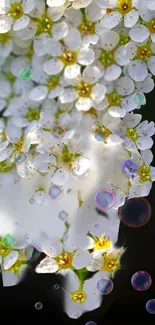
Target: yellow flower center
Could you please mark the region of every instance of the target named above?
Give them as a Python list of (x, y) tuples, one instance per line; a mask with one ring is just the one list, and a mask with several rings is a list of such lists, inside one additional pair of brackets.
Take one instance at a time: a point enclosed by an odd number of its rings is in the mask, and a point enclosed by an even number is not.
[(111, 273), (115, 272), (118, 268), (119, 269), (120, 264), (119, 263), (119, 258), (121, 257), (117, 256), (116, 257), (112, 256), (106, 256), (105, 254), (103, 266), (103, 270), (108, 272)]
[(0, 256), (4, 257), (3, 258), (7, 256), (12, 250), (12, 248), (5, 248), (1, 246), (0, 249)]
[(21, 18), (23, 14), (23, 10), (22, 5), (18, 2), (14, 2), (14, 3), (12, 2), (9, 14), (11, 15), (14, 20), (15, 18), (15, 20), (20, 18), (20, 16)]
[(39, 120), (40, 118), (40, 109), (38, 108), (29, 108), (25, 117), (29, 120), (27, 121)]
[(65, 51), (61, 56), (61, 59), (64, 64), (67, 65), (71, 65), (75, 63), (76, 61), (76, 53), (74, 51), (69, 50)]
[(2, 141), (6, 141), (7, 139), (6, 133), (3, 131), (0, 133), (0, 140)]
[(84, 303), (87, 297), (86, 293), (82, 290), (78, 290), (72, 293), (71, 294), (71, 299), (72, 301), (80, 304)]
[(152, 51), (148, 45), (144, 45), (146, 46), (142, 46), (137, 49), (137, 54), (136, 56), (140, 59), (144, 61), (150, 58), (152, 54)]
[(101, 236), (97, 239), (95, 243), (95, 247), (94, 250), (100, 250), (107, 249), (111, 246), (112, 242), (112, 241), (106, 238), (106, 236), (102, 236), (104, 235)]
[(109, 106), (120, 106), (121, 104), (121, 102), (122, 98), (120, 94), (119, 94), (115, 91), (112, 92), (108, 94), (107, 95), (109, 103)]
[(108, 51), (102, 50), (101, 54), (99, 59), (101, 63), (104, 67), (108, 67), (112, 65), (114, 62), (114, 55), (113, 51)]
[(72, 260), (73, 258), (71, 254), (67, 252), (63, 252), (63, 253), (59, 255), (57, 259), (58, 265), (60, 269), (65, 269), (70, 267), (72, 263)]
[(14, 152), (19, 151), (23, 151), (24, 139), (20, 139), (15, 145), (14, 143)]
[(48, 79), (47, 84), (47, 88), (48, 86), (49, 90), (53, 90), (54, 89), (59, 85), (60, 81), (60, 77), (58, 76), (52, 76)]
[[(5, 75), (7, 80), (11, 83), (13, 83), (14, 82), (16, 78), (10, 73), (8, 73)], [(14, 96), (12, 93), (12, 98)], [(5, 34), (4, 33), (4, 35), (5, 35)]]
[(148, 28), (151, 33), (155, 33), (155, 18), (152, 18), (148, 23)]
[(46, 12), (38, 19), (37, 23), (38, 29), (38, 34), (44, 32), (50, 32), (53, 25), (53, 22)]
[(132, 0), (118, 0), (118, 11), (122, 14), (126, 14), (131, 11), (132, 7)]
[(85, 35), (90, 34), (94, 34), (95, 32), (95, 24), (91, 22), (87, 21), (85, 21), (81, 23), (79, 27), (79, 29), (81, 33), (81, 34)]
[(141, 183), (151, 181), (151, 174), (150, 167), (144, 164), (145, 165), (140, 166), (139, 171), (139, 175), (140, 181)]
[(81, 82), (77, 87), (77, 89), (79, 97), (90, 97), (92, 90), (92, 85), (91, 85), (86, 82)]
[(136, 129), (131, 128), (127, 128), (126, 132), (126, 136), (130, 138), (133, 142), (136, 142), (138, 138), (138, 134), (136, 130)]
[(5, 34), (0, 34), (0, 43), (3, 45), (7, 43), (10, 38), (10, 34), (8, 33), (3, 33)]

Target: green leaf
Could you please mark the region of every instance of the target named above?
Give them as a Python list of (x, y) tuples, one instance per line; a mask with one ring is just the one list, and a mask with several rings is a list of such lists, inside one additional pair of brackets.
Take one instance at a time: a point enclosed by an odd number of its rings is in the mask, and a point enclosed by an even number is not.
[(85, 268), (81, 268), (83, 269), (75, 270), (74, 271), (77, 275), (78, 276), (80, 281), (83, 282), (87, 277), (89, 273), (89, 271)]

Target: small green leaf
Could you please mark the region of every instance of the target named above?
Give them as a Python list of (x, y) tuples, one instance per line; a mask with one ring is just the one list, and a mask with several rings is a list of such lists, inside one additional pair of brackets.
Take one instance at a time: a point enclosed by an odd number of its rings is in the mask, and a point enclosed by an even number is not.
[(83, 282), (87, 277), (89, 273), (89, 271), (85, 268), (81, 268), (83, 269), (75, 270), (74, 271), (77, 275), (78, 276), (80, 281)]

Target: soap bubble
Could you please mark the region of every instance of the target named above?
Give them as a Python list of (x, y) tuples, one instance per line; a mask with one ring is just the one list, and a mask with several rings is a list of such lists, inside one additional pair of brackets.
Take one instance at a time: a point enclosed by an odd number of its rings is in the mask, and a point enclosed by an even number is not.
[(146, 308), (147, 312), (151, 314), (155, 314), (155, 299), (150, 299), (146, 304)]
[(61, 198), (63, 194), (63, 190), (62, 187), (61, 187), (57, 185), (52, 185), (54, 186), (51, 186), (49, 190), (49, 194), (50, 198), (54, 200), (59, 199)]
[(139, 271), (137, 272), (133, 275), (131, 279), (131, 283), (134, 289), (138, 291), (146, 291), (151, 286), (152, 282), (151, 276), (146, 272), (144, 271)]
[(62, 139), (60, 138), (64, 137), (65, 133), (65, 128), (63, 126), (59, 125), (55, 125), (52, 129), (52, 134), (55, 139)]
[(14, 161), (17, 163), (15, 164), (20, 164), (24, 163), (27, 158), (27, 155), (23, 152), (19, 152), (21, 151), (17, 152), (14, 154)]
[(112, 191), (108, 189), (101, 189), (96, 193), (95, 198), (95, 202), (97, 207), (101, 210), (107, 210), (111, 209), (114, 205), (116, 200), (116, 196), (114, 192), (115, 191)]
[(2, 243), (5, 247), (9, 248), (15, 246), (16, 240), (13, 236), (9, 234), (4, 234), (6, 235), (2, 236)]
[(128, 199), (123, 206), (119, 208), (119, 214), (120, 218), (124, 224), (128, 225), (128, 226), (136, 228), (144, 226), (149, 220), (151, 216), (151, 207), (149, 203), (146, 199), (142, 198), (131, 198), (133, 199)]
[(22, 80), (29, 80), (31, 78), (32, 74), (31, 70), (30, 70), (26, 68), (24, 69), (22, 69), (19, 74), (19, 75)]
[(35, 246), (37, 245), (31, 244), (27, 244), (24, 249), (24, 255), (26, 259), (32, 261), (36, 260), (40, 257), (41, 253), (39, 247)]
[(59, 216), (60, 220), (64, 221), (68, 216), (68, 213), (66, 211), (62, 210), (59, 214)]
[(104, 277), (103, 278), (98, 280), (97, 283), (97, 290), (98, 290), (100, 294), (105, 295), (107, 295), (111, 293), (113, 289), (113, 283), (111, 279)]
[(138, 165), (131, 160), (129, 159), (127, 160), (125, 160), (122, 166), (122, 170), (124, 174), (128, 177), (136, 177), (138, 173)]
[(35, 302), (35, 307), (37, 310), (41, 310), (43, 308), (43, 304), (41, 302), (37, 302), (36, 304)]

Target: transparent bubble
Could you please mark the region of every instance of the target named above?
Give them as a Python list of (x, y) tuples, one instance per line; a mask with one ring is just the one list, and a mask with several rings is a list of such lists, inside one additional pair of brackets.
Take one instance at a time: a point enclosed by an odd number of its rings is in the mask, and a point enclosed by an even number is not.
[(37, 302), (35, 303), (35, 307), (37, 310), (41, 310), (43, 308), (43, 304), (41, 302)]
[(13, 236), (9, 234), (4, 234), (6, 235), (2, 236), (2, 243), (5, 247), (10, 248), (8, 247), (13, 247), (15, 245), (16, 241), (16, 240)]
[(95, 224), (95, 228), (98, 228), (99, 226), (99, 224)]
[(75, 319), (79, 318), (82, 314), (82, 312), (78, 311), (76, 312), (75, 312), (70, 316)]
[(97, 281), (97, 289), (99, 292), (99, 293), (103, 295), (107, 295), (111, 293), (113, 289), (113, 283), (111, 279), (105, 277)]
[(116, 200), (116, 196), (114, 191), (107, 189), (101, 189), (96, 193), (95, 198), (95, 203), (97, 207), (101, 210), (107, 210), (111, 209), (114, 205)]
[(54, 289), (58, 290), (60, 287), (58, 284), (55, 284), (54, 287)]
[(54, 125), (56, 126), (53, 126), (52, 130), (52, 134), (55, 139), (62, 139), (60, 138), (64, 137), (65, 133), (65, 128), (63, 126), (59, 125)]
[(139, 271), (137, 272), (133, 275), (131, 279), (131, 283), (134, 289), (138, 291), (146, 291), (151, 286), (152, 282), (151, 276), (146, 272), (144, 271)]
[[(130, 227), (132, 227), (136, 228), (144, 226), (149, 220), (151, 216), (151, 207), (149, 203), (146, 199), (142, 198), (134, 198), (126, 200), (124, 206), (120, 207), (118, 212), (121, 220), (122, 220), (123, 223)], [(134, 210), (134, 214), (133, 212)]]
[(14, 160), (16, 163), (17, 164), (21, 164), (25, 162), (27, 158), (27, 155), (23, 152), (16, 152), (14, 155)]
[(142, 103), (143, 103), (144, 99), (144, 95), (142, 93), (138, 93), (134, 95), (133, 99), (136, 104), (139, 105)]
[(33, 204), (35, 202), (34, 198), (32, 198), (29, 200), (30, 204)]
[(29, 244), (25, 246), (24, 251), (24, 255), (26, 259), (32, 261), (36, 260), (40, 257), (41, 253), (39, 247), (33, 244)]
[(128, 177), (136, 177), (138, 173), (138, 165), (131, 160), (129, 159), (127, 160), (125, 160), (122, 166), (122, 170), (124, 174)]
[(98, 325), (93, 321), (89, 321), (84, 325)]
[(147, 312), (151, 314), (155, 314), (155, 299), (150, 299), (146, 304), (146, 308)]
[(68, 213), (66, 211), (62, 210), (59, 214), (59, 216), (60, 220), (64, 221), (64, 219), (65, 221), (68, 216)]
[(61, 187), (57, 185), (54, 185), (50, 187), (49, 191), (49, 195), (51, 199), (56, 200), (54, 199), (59, 199), (61, 198), (63, 194), (63, 190), (62, 187)]
[(20, 78), (23, 80), (27, 80), (31, 79), (32, 74), (31, 70), (30, 70), (26, 68), (24, 69), (22, 69), (19, 74)]
[(105, 138), (105, 136), (103, 132), (100, 131), (95, 133), (95, 137), (96, 141), (101, 142), (103, 142)]

